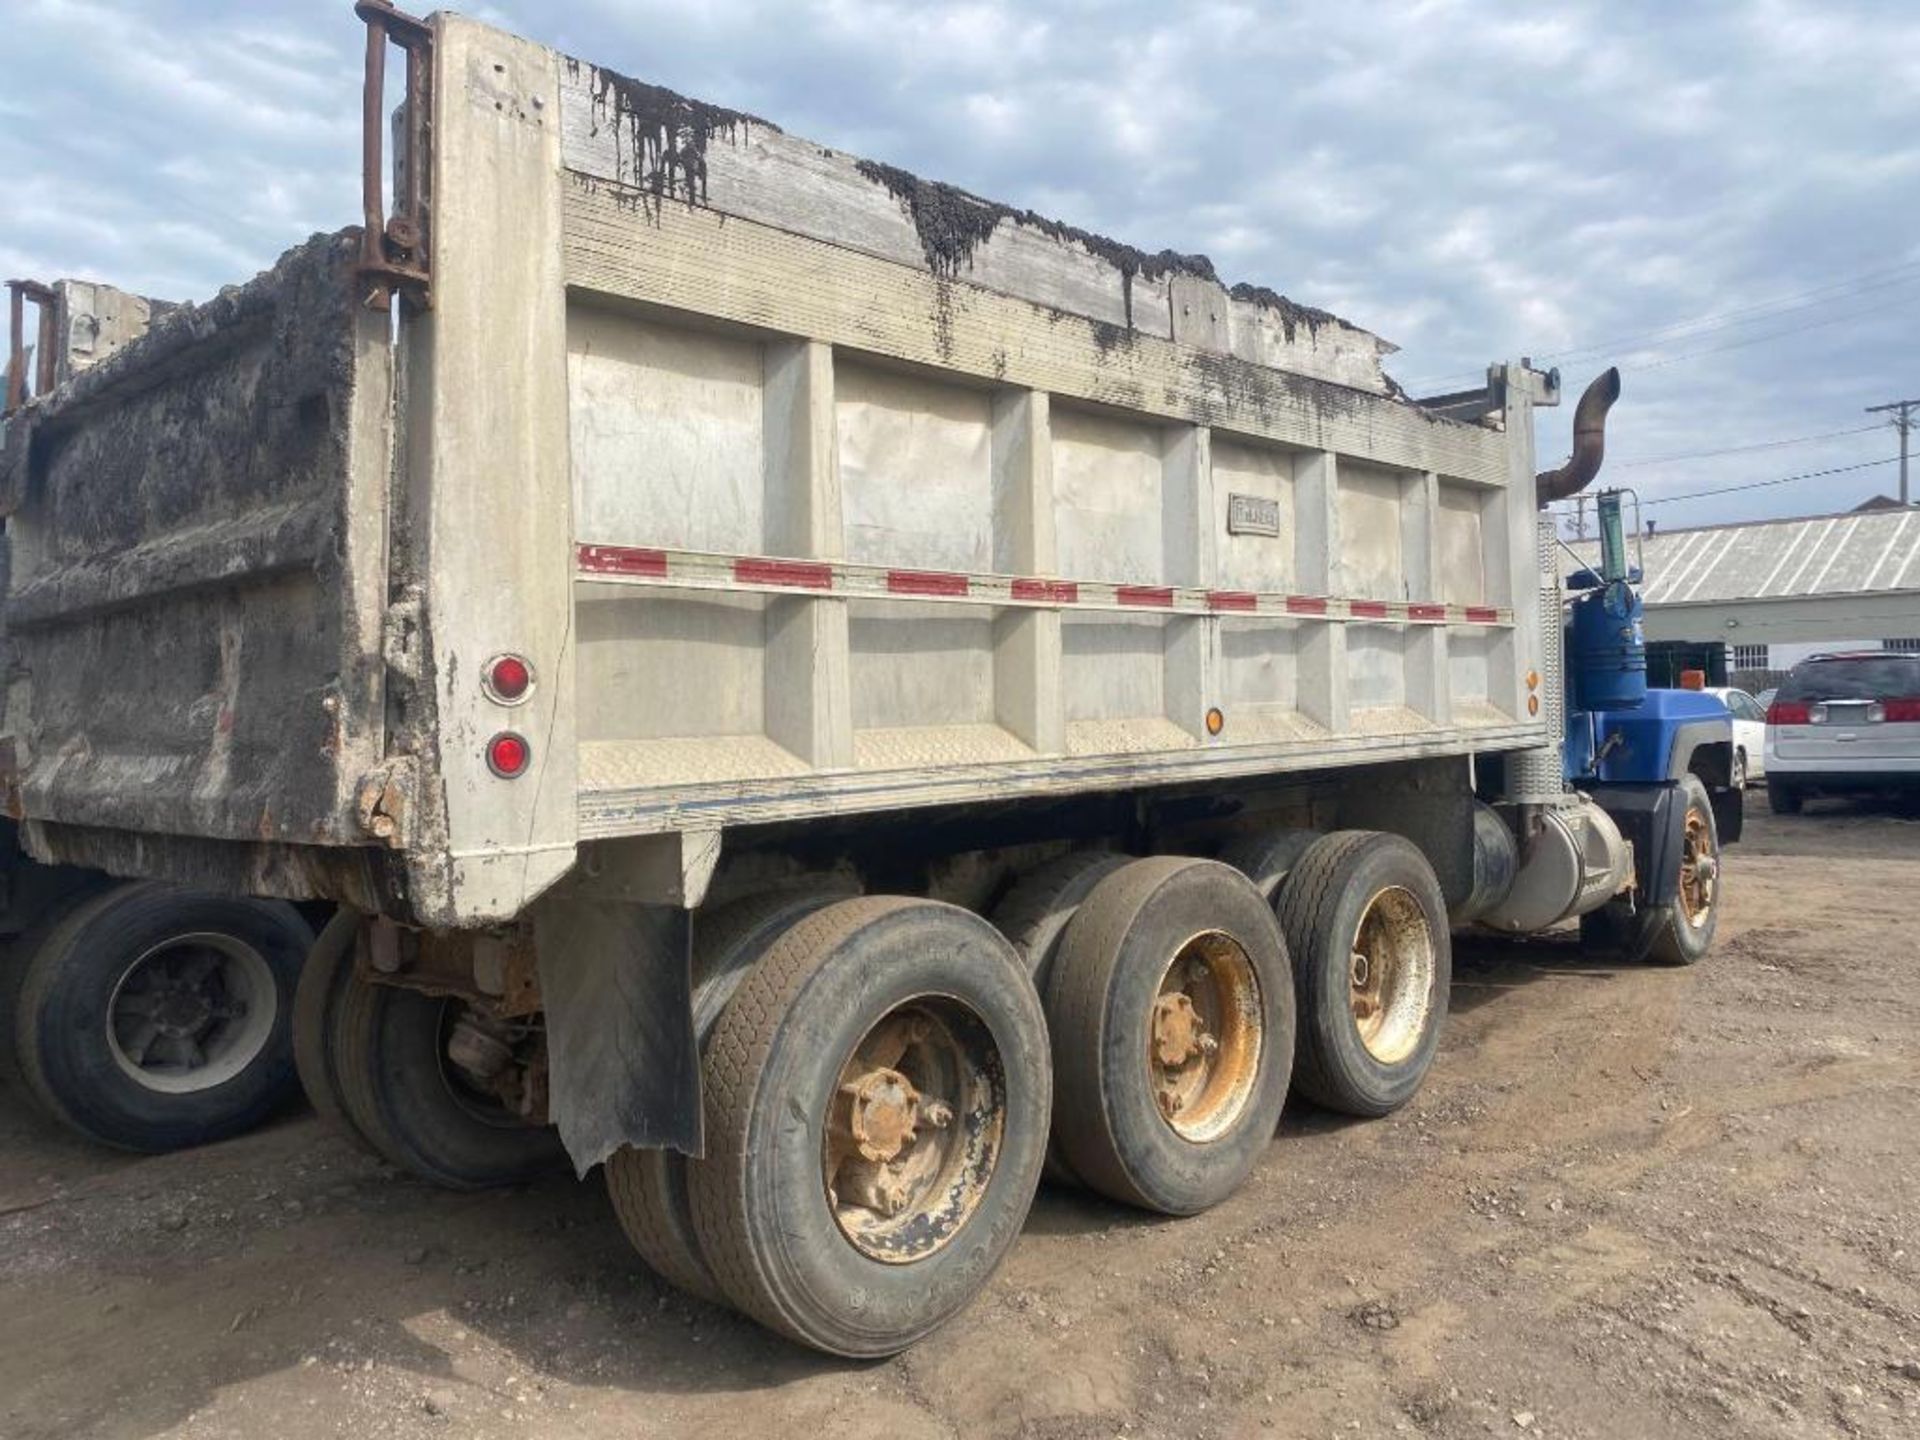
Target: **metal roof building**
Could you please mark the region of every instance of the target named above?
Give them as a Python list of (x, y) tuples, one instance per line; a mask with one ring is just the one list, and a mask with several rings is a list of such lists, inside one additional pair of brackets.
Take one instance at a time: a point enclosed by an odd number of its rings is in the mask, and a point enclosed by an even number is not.
[[(1818, 650), (1875, 647), (1920, 649), (1920, 506), (1659, 532), (1630, 542), (1630, 551), (1643, 546), (1648, 640), (1726, 641), (1732, 649), (1731, 663), (1738, 670), (1780, 670)], [(1597, 559), (1597, 541), (1572, 543), (1583, 562)]]

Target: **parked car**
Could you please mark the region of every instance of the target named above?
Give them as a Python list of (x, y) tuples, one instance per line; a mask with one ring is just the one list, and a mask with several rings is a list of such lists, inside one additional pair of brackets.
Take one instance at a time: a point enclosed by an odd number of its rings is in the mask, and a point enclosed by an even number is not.
[(1763, 711), (1770, 707), (1778, 692), (1778, 686), (1773, 686), (1755, 693), (1754, 698)]
[(1755, 697), (1736, 687), (1707, 687), (1706, 693), (1720, 700), (1732, 715), (1735, 750), (1731, 784), (1737, 788), (1764, 776), (1766, 769), (1765, 755), (1766, 709)]
[(1795, 667), (1781, 687), (1767, 715), (1765, 760), (1770, 806), (1777, 814), (1797, 814), (1806, 796), (1920, 790), (1920, 656), (1868, 651), (1815, 656)]

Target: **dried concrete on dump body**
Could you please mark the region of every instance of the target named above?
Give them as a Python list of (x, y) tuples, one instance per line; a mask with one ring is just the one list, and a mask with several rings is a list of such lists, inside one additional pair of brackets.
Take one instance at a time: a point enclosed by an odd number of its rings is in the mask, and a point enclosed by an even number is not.
[(741, 1318), (686, 1300), (649, 1276), (626, 1248), (598, 1185), (558, 1179), (520, 1192), (454, 1197), (394, 1176), (301, 1114), (249, 1139), (160, 1159), (129, 1159), (82, 1146), (0, 1095), (0, 1434), (15, 1440), (90, 1437), (752, 1436), (1317, 1437), (1904, 1437), (1920, 1432), (1920, 1255), (1912, 1208), (1920, 1187), (1920, 1010), (1907, 927), (1920, 880), (1920, 821), (1826, 805), (1795, 821), (1757, 815), (1727, 861), (1728, 904), (1716, 953), (1695, 970), (1610, 969), (1550, 940), (1461, 951), (1444, 1049), (1425, 1091), (1398, 1116), (1357, 1124), (1296, 1106), (1246, 1189), (1219, 1209), (1186, 1222), (1147, 1218), (1073, 1192), (1045, 1191), (1009, 1263), (973, 1308), (912, 1353), (881, 1365), (845, 1365), (792, 1349)]

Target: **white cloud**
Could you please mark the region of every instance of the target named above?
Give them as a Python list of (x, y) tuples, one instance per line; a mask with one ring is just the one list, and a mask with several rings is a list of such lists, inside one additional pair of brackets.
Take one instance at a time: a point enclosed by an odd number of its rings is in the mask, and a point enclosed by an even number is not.
[[(1920, 284), (1832, 290), (1829, 307), (1761, 313), (1648, 341), (1684, 322), (1920, 258), (1920, 9), (1907, 0), (1758, 0), (1738, 6), (1679, 6), (1660, 0), (1573, 0), (1524, 14), (1460, 0), (1358, 6), (1350, 0), (1195, 0), (588, 0), (566, 6), (493, 0), (469, 13), (630, 73), (771, 117), (794, 131), (1152, 247), (1210, 251), (1229, 279), (1250, 279), (1350, 315), (1405, 346), (1396, 374), (1466, 383), (1494, 358), (1582, 349), (1617, 338), (1631, 357), (1612, 453), (1630, 459), (1845, 427), (1863, 406), (1910, 391)], [(361, 33), (341, 0), (14, 0), (0, 70), (0, 261), (13, 273), (87, 273), (167, 296), (206, 296), (319, 229), (356, 218)], [(1650, 496), (1795, 469), (1802, 456), (1792, 450), (1629, 473)], [(1811, 495), (1788, 486), (1737, 496), (1738, 514), (1793, 509)], [(1875, 434), (1806, 452), (1837, 464), (1886, 446)], [(1566, 411), (1544, 421), (1542, 452), (1565, 448)], [(1609, 355), (1581, 354), (1567, 364), (1573, 387)], [(1662, 510), (1666, 522), (1721, 513), (1695, 503)]]

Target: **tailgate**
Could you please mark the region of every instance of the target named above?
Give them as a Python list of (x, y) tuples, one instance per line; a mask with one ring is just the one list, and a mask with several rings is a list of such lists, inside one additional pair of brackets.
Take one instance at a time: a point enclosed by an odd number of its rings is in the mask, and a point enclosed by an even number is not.
[(149, 334), (8, 420), (0, 480), (11, 562), (5, 613), (10, 669), (1, 757), (11, 810), (42, 857), (106, 864), (127, 853), (129, 834), (329, 844), (364, 843), (354, 795), (383, 752), (381, 621), (385, 591), (391, 376), (386, 316), (357, 305), (352, 284), (356, 234), (313, 238), (249, 284), (159, 321)]

